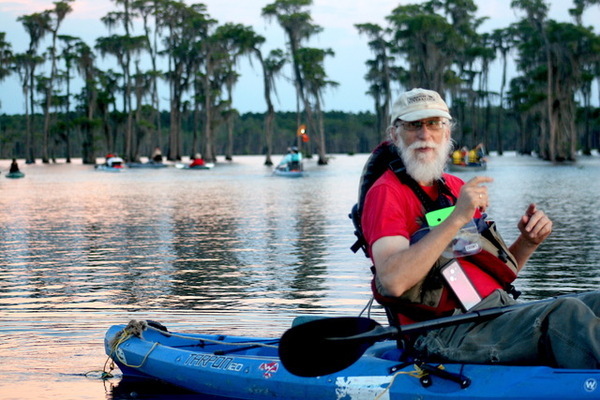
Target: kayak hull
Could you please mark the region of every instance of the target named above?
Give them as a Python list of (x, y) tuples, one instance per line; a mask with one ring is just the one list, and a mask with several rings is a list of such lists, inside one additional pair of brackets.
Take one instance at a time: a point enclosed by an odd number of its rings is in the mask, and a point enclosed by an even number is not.
[(293, 375), (281, 365), (276, 347), (277, 339), (216, 335), (171, 333), (151, 327), (146, 328), (139, 337), (134, 335), (121, 336), (122, 340), (115, 346), (110, 343), (126, 326), (117, 325), (110, 328), (105, 335), (105, 351), (115, 362), (125, 377), (133, 377), (155, 379), (201, 394), (253, 400), (280, 398), (291, 400), (330, 399), (372, 400), (424, 399), (587, 399), (600, 398), (600, 370), (563, 370), (540, 366), (518, 366), (443, 364), (444, 371), (465, 377), (468, 385), (431, 374), (429, 382), (414, 375), (418, 372), (414, 364), (403, 365), (397, 359), (399, 352), (394, 341), (379, 342), (368, 349), (359, 361), (344, 370), (326, 376), (306, 378)]
[(487, 169), (487, 165), (486, 163), (474, 164), (464, 165), (460, 165), (449, 163), (448, 166), (448, 170), (451, 172), (463, 172), (472, 171), (474, 172), (479, 171), (483, 171)]
[(291, 170), (279, 169), (275, 168), (273, 172), (274, 175), (279, 176), (293, 178), (298, 178), (304, 176), (304, 171), (300, 170)]
[(124, 166), (114, 167), (113, 167), (103, 164), (97, 164), (99, 165), (95, 165), (95, 169), (99, 171), (112, 172), (121, 172), (125, 170), (126, 169), (122, 167)]
[(207, 163), (203, 165), (190, 166), (185, 164), (184, 164), (179, 163), (174, 166), (179, 169), (190, 170), (209, 170), (213, 168), (214, 167), (214, 163)]
[(5, 175), (7, 177), (5, 178), (13, 179), (17, 179), (22, 178), (26, 175), (22, 172), (18, 171), (19, 172), (10, 172)]
[(127, 167), (132, 168), (166, 168), (168, 165), (161, 162), (148, 161), (150, 162), (142, 163), (134, 163), (136, 162), (131, 163), (127, 163)]

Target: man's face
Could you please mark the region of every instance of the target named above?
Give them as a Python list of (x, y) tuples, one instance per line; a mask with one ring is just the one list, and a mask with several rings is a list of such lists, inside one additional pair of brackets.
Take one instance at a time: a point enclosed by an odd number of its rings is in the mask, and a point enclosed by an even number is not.
[(442, 176), (444, 167), (451, 147), (450, 136), (450, 129), (448, 121), (444, 118), (427, 118), (422, 120), (409, 122), (403, 121), (396, 121), (393, 133), (393, 139), (395, 143), (401, 150), (401, 155), (408, 173), (421, 184), (428, 185)]

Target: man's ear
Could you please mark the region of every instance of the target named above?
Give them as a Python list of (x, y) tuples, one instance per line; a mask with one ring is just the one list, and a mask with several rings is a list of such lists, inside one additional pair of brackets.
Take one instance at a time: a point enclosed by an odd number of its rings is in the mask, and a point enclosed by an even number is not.
[(391, 141), (395, 143), (397, 138), (397, 134), (398, 129), (393, 125), (392, 125), (387, 128), (387, 133), (388, 137)]

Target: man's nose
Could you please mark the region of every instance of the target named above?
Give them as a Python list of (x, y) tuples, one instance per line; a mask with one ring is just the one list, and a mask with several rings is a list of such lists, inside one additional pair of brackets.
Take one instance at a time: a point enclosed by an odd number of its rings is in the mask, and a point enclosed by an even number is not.
[(419, 138), (419, 139), (426, 140), (432, 137), (433, 133), (433, 131), (427, 124), (423, 123), (417, 134)]

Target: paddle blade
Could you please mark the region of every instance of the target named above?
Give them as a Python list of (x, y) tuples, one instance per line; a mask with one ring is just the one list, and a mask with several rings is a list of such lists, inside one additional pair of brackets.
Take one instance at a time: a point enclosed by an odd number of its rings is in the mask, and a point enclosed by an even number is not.
[[(305, 377), (312, 377), (330, 374), (346, 368), (359, 359), (362, 355), (372, 344), (381, 339), (381, 334), (374, 334), (382, 327), (375, 321), (367, 318), (351, 317), (340, 317), (315, 320), (293, 327), (284, 333), (279, 343), (279, 356), (284, 367), (294, 375)], [(363, 333), (365, 336), (358, 338), (349, 338)], [(372, 337), (368, 332), (374, 332)]]

